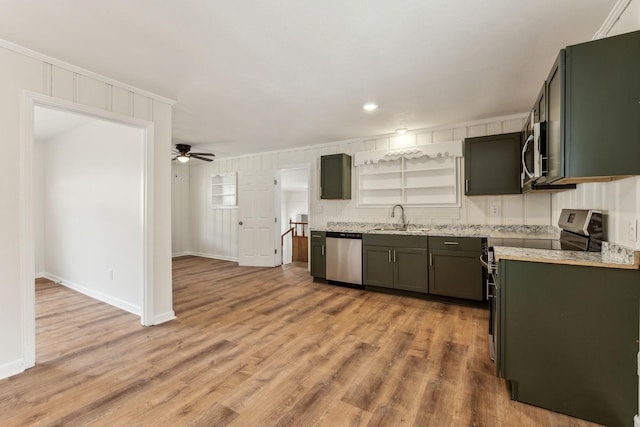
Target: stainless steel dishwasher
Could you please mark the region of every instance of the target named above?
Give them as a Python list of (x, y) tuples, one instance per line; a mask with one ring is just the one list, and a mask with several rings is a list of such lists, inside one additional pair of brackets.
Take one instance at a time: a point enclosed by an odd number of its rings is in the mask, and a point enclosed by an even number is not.
[(340, 232), (326, 232), (326, 280), (358, 285), (362, 285), (362, 233)]

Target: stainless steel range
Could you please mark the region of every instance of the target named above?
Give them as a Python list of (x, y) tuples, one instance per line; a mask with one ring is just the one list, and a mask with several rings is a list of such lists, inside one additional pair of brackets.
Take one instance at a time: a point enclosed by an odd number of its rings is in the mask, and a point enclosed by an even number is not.
[[(597, 252), (601, 251), (603, 237), (604, 233), (602, 212), (594, 210), (576, 209), (563, 209), (559, 218), (558, 225), (561, 230), (560, 239), (506, 238), (489, 238), (486, 252), (481, 260), (488, 272), (487, 276), (486, 291), (487, 298), (490, 302), (489, 335), (489, 347), (491, 359), (495, 360), (496, 354), (497, 310), (496, 293), (500, 291), (498, 287), (497, 266), (494, 253), (494, 246), (500, 246), (541, 249), (585, 251)], [(499, 362), (496, 369), (499, 369)]]

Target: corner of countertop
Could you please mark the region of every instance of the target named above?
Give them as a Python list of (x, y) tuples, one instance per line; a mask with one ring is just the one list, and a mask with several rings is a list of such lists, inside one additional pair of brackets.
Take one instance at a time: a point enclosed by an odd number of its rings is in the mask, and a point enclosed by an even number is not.
[(640, 265), (640, 252), (633, 249), (610, 242), (602, 241), (602, 252), (606, 257), (622, 264)]

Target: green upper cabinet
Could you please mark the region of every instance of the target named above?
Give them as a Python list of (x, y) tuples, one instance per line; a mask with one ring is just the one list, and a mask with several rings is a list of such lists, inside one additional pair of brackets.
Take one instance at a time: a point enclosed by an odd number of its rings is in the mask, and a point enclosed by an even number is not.
[(321, 156), (321, 178), (320, 199), (351, 199), (351, 173), (352, 161), (351, 156), (342, 153), (338, 154)]
[(566, 107), (567, 128), (566, 151), (568, 161), (566, 171), (568, 177), (623, 175), (636, 175), (640, 173), (640, 31), (583, 44), (568, 47), (566, 51), (567, 77), (566, 96), (569, 101)]
[(520, 172), (521, 146), (521, 132), (503, 134), (471, 138), (465, 138), (464, 158), (465, 168), (465, 196), (477, 195), (521, 194)]
[(547, 80), (548, 92), (548, 134), (549, 182), (561, 183), (574, 183), (613, 179), (630, 175), (640, 175), (640, 94), (640, 31), (629, 33), (570, 46), (561, 52)]

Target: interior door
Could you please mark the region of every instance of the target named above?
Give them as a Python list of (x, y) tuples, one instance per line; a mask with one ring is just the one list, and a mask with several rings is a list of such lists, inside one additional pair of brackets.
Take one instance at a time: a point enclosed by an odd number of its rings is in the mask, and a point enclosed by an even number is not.
[(276, 187), (277, 181), (274, 177), (274, 171), (249, 171), (238, 173), (238, 193), (239, 243), (238, 251), (239, 266), (258, 266), (271, 267), (279, 265), (279, 256), (277, 249), (279, 230), (277, 226), (276, 197)]

